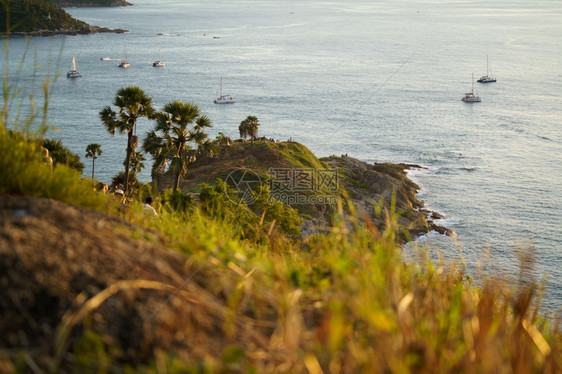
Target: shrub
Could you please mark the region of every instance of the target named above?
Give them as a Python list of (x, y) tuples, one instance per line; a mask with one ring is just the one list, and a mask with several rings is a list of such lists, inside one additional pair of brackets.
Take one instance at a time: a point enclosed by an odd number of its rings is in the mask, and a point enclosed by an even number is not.
[(0, 194), (42, 196), (77, 205), (101, 210), (105, 209), (106, 196), (96, 192), (94, 186), (90, 181), (82, 180), (79, 171), (61, 163), (52, 166), (44, 162), (42, 150), (38, 143), (26, 141), (24, 136), (19, 133), (15, 137), (13, 132), (7, 131), (4, 127), (0, 127), (0, 149), (2, 153), (0, 160)]

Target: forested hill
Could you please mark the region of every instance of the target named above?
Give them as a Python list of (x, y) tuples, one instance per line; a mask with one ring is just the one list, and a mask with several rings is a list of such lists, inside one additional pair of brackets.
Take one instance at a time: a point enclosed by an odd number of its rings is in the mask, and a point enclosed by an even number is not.
[(127, 6), (132, 4), (124, 0), (43, 0), (46, 2), (58, 5), (62, 7), (71, 7), (92, 6)]
[[(74, 18), (58, 5), (53, 3), (59, 0), (7, 0), (5, 6), (0, 6), (0, 33), (7, 33), (8, 15), (9, 14), (10, 33), (23, 34), (41, 35), (64, 34), (88, 33), (103, 32), (123, 32), (126, 30), (112, 30), (91, 25)], [(108, 0), (89, 0), (87, 1), (101, 3)]]
[[(7, 5), (9, 9), (10, 24), (12, 28), (11, 32), (29, 32), (41, 30), (57, 30), (66, 29), (78, 30), (89, 27), (86, 23), (78, 20), (72, 17), (57, 5), (37, 0), (8, 0)], [(3, 6), (0, 13), (0, 32), (6, 32), (7, 18), (7, 12)]]

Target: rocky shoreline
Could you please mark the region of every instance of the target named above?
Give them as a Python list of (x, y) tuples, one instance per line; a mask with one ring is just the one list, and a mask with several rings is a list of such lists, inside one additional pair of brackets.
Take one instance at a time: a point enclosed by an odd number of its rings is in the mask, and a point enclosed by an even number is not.
[(78, 3), (74, 2), (63, 2), (59, 5), (64, 8), (73, 7), (117, 7), (126, 6), (130, 6), (134, 5), (124, 0), (115, 0), (110, 4), (100, 4), (96, 2), (82, 2)]
[(436, 223), (436, 219), (443, 218), (441, 214), (427, 209), (423, 201), (417, 198), (417, 194), (420, 188), (417, 184), (407, 177), (406, 170), (413, 168), (421, 168), (421, 166), (409, 164), (381, 163), (370, 164), (345, 155), (340, 157), (332, 156), (321, 160), (333, 168), (338, 170), (339, 184), (349, 193), (349, 199), (353, 205), (359, 217), (367, 218), (382, 231), (386, 223), (384, 217), (375, 207), (380, 205), (390, 211), (392, 199), (395, 192), (395, 211), (399, 214), (398, 223), (404, 230), (399, 233), (399, 237), (402, 244), (432, 231), (449, 236), (454, 235), (453, 231)]
[[(36, 37), (45, 36), (68, 35), (90, 34), (101, 33), (115, 33), (119, 34), (128, 32), (128, 30), (122, 29), (112, 29), (104, 27), (100, 27), (91, 25), (87, 25), (89, 26), (78, 29), (52, 30), (40, 30), (28, 32), (10, 32), (9, 37), (26, 36)], [(9, 34), (5, 33), (0, 33), (0, 37), (5, 37)]]

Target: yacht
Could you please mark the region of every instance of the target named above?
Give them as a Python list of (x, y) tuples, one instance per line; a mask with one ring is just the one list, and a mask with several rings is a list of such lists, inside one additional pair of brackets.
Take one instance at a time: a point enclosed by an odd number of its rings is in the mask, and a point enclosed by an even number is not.
[(158, 60), (154, 61), (152, 65), (154, 67), (164, 67), (166, 66), (164, 62), (161, 61), (160, 54), (160, 49), (159, 51), (159, 55)]
[(236, 103), (236, 101), (232, 96), (225, 94), (223, 94), (222, 89), (222, 77), (221, 75), (220, 86), (220, 93), (219, 95), (214, 101), (215, 104), (229, 104)]
[(487, 58), (487, 70), (486, 75), (481, 76), (477, 81), (477, 82), (482, 83), (489, 83), (496, 82), (496, 79), (490, 76), (489, 74), (488, 55)]
[(472, 88), (469, 92), (465, 93), (465, 95), (461, 100), (464, 102), (470, 102), (468, 103), (477, 102), (481, 102), (481, 100), (477, 93), (476, 95), (474, 92), (474, 72), (472, 75)]
[(73, 65), (73, 69), (67, 72), (67, 74), (66, 74), (68, 78), (73, 78), (82, 77), (82, 75), (77, 69), (77, 67), (75, 55), (74, 54), (72, 61)]
[(126, 47), (124, 47), (124, 59), (122, 59), (118, 65), (118, 67), (123, 68), (127, 68), (131, 66), (131, 65), (127, 60), (126, 51)]

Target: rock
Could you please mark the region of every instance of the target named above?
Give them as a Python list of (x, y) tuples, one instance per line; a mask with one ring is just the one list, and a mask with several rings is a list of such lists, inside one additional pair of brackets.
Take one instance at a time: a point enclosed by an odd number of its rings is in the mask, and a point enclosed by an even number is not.
[(390, 211), (394, 193), (396, 212), (400, 214), (397, 220), (400, 226), (406, 230), (399, 233), (399, 238), (402, 243), (427, 233), (432, 230), (426, 218), (430, 211), (423, 208), (423, 202), (416, 197), (420, 186), (407, 178), (405, 170), (411, 167), (419, 167), (418, 165), (383, 163), (378, 163), (371, 165), (343, 154), (343, 157), (332, 156), (321, 160), (325, 162), (332, 168), (337, 168), (340, 186), (347, 190), (351, 201), (358, 213), (359, 217), (365, 214), (382, 231), (385, 226), (385, 215), (378, 213), (376, 207), (382, 203), (382, 210)]

